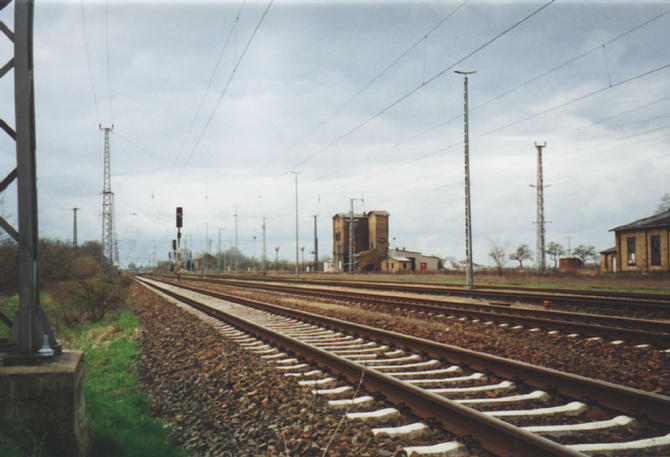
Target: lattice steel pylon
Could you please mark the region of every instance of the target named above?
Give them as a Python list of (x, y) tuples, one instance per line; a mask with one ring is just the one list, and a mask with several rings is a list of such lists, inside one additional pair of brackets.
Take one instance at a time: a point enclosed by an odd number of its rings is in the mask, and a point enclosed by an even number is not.
[(109, 136), (114, 126), (108, 127), (103, 127), (99, 124), (99, 129), (104, 131), (104, 166), (102, 212), (102, 253), (101, 264), (104, 268), (105, 263), (114, 264), (115, 255), (114, 216), (114, 196), (111, 190), (110, 149)]
[[(39, 302), (38, 241), (38, 208), (36, 178), (36, 145), (34, 105), (33, 64), (33, 16), (34, 4), (32, 0), (19, 0), (14, 4), (14, 32), (0, 20), (0, 30), (14, 45), (14, 57), (0, 68), (0, 77), (4, 76), (9, 70), (14, 69), (15, 131), (4, 120), (0, 119), (0, 126), (16, 143), (17, 166), (0, 183), (0, 192), (4, 191), (13, 181), (17, 181), (18, 232), (9, 222), (0, 217), (0, 226), (18, 243), (18, 275), (19, 309), (12, 323), (8, 341), (8, 350), (17, 354), (21, 357), (42, 356), (49, 357), (60, 351), (61, 347)], [(0, 0), (0, 10), (7, 6), (11, 1)]]
[(539, 145), (536, 141), (535, 146), (537, 150), (537, 181), (535, 186), (530, 185), (536, 188), (536, 205), (537, 213), (536, 217), (537, 231), (536, 239), (537, 243), (536, 248), (536, 270), (541, 273), (545, 271), (546, 267), (545, 234), (544, 201), (543, 193), (545, 186), (543, 182), (542, 149), (546, 146), (546, 142)]

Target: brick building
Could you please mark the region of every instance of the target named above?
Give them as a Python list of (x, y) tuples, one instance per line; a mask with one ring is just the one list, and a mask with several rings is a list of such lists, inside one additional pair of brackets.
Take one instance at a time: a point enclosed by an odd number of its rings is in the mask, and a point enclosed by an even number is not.
[[(389, 227), (388, 223), (389, 213), (385, 211), (370, 211), (366, 213), (353, 213), (353, 251), (356, 271), (379, 271), (382, 260), (387, 257), (388, 247), (388, 235)], [(352, 213), (337, 213), (333, 218), (333, 245), (334, 267), (336, 271), (350, 271), (351, 263), (349, 256), (349, 231), (352, 220)]]
[(601, 270), (606, 271), (639, 272), (670, 271), (670, 211), (666, 211), (611, 229), (615, 234), (615, 254), (609, 250), (601, 252)]

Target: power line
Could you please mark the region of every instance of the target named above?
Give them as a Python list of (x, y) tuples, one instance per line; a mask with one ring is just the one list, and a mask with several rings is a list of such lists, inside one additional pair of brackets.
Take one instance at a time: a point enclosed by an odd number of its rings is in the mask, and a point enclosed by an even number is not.
[(296, 164), (293, 168), (300, 167), (306, 163), (357, 131), (372, 121), (417, 92), (480, 51), (511, 31), (537, 14), (552, 4), (556, 0), (551, 0), (543, 5), (495, 36), (447, 67), (437, 73), (419, 85), (407, 92), (373, 115), (330, 142), (315, 152)]
[(242, 10), (248, 0), (244, 0), (238, 10), (236, 16), (226, 37), (208, 81), (207, 86), (201, 97), (193, 119), (192, 119), (186, 135), (181, 143), (175, 163), (179, 161), (183, 149), (188, 139), (199, 116), (206, 97), (212, 85), (216, 73), (218, 69), (223, 56), (227, 48), (234, 30), (239, 26), (239, 20)]
[(388, 64), (368, 82), (361, 87), (333, 110), (328, 116), (317, 124), (304, 135), (293, 142), (279, 154), (270, 162), (262, 167), (261, 169), (271, 166), (280, 156), (285, 154), (291, 150), (298, 144), (308, 138), (322, 127), (331, 119), (362, 93), (374, 84), (392, 68), (396, 66), (401, 60), (419, 46), (423, 42), (427, 42), (428, 37), (440, 27), (470, 0), (464, 0), (441, 19), (418, 39)]
[(117, 132), (115, 132), (114, 135), (150, 157), (154, 159), (159, 160), (172, 165), (176, 165), (177, 163), (162, 157), (149, 151), (149, 150), (141, 146), (135, 142), (125, 137)]
[(179, 174), (178, 178), (180, 179), (191, 160), (198, 146), (216, 113), (217, 109), (226, 93), (229, 86), (236, 72), (248, 50), (252, 41), (263, 22), (274, 0), (270, 0), (267, 5), (251, 35), (239, 57), (224, 87), (221, 92), (219, 97), (206, 122), (191, 151), (191, 152)]
[[(573, 63), (618, 40), (632, 33), (670, 13), (670, 9), (665, 11), (602, 43), (578, 55), (573, 57), (562, 63), (536, 76), (480, 104), (473, 107), (472, 111), (477, 110), (511, 94), (551, 74), (564, 68)], [(445, 122), (442, 122), (406, 139), (402, 140), (396, 144), (396, 146), (415, 139), (449, 124), (463, 116), (460, 114), (451, 118)]]
[(107, 0), (105, 0), (104, 9), (105, 38), (106, 58), (106, 69), (107, 77), (108, 95), (110, 111), (111, 121), (115, 120), (114, 119), (114, 115), (112, 99), (111, 79), (110, 66), (109, 40), (108, 25), (108, 4)]
[[(359, 179), (364, 178), (368, 180), (371, 178), (389, 173), (401, 168), (405, 168), (409, 165), (431, 157), (449, 150), (463, 145), (463, 141), (458, 141), (428, 153), (416, 158), (408, 159), (400, 163), (374, 173), (367, 173), (352, 179)], [(667, 100), (670, 100), (670, 96), (666, 96), (638, 106), (586, 124), (590, 126), (603, 123), (607, 121), (654, 105)], [(597, 146), (635, 137), (670, 127), (669, 124), (659, 127), (618, 138), (601, 143)], [(396, 196), (391, 196), (383, 201), (392, 201), (409, 195), (407, 189)], [(581, 128), (561, 132), (567, 134), (571, 134)], [(509, 148), (509, 150), (518, 150), (525, 146), (518, 146), (520, 147)], [(443, 180), (442, 172), (439, 172), (438, 176)], [(441, 185), (434, 188), (436, 190), (445, 186)], [(346, 183), (339, 188), (347, 188)], [(478, 182), (482, 177), (481, 175), (477, 177)], [(484, 176), (485, 179), (490, 176)]]
[(84, 46), (90, 84), (96, 113), (96, 117), (99, 124), (101, 123), (98, 103), (93, 80), (88, 44), (86, 23), (84, 5), (84, 0), (81, 0), (80, 4), (81, 10), (82, 22), (83, 42)]
[(577, 97), (571, 100), (557, 104), (542, 111), (533, 114), (527, 117), (504, 125), (478, 135), (477, 138), (483, 137), (499, 131), (519, 124), (534, 118), (583, 100), (604, 92), (608, 90), (647, 76), (670, 67), (670, 63), (669, 63), (645, 72), (612, 84), (608, 84), (607, 86)]

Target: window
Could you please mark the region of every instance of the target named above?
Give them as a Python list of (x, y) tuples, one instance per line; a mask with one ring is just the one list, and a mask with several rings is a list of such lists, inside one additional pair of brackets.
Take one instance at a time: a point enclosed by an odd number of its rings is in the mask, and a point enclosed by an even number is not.
[(335, 236), (336, 236), (336, 241), (340, 241), (341, 239), (341, 233), (339, 232), (337, 232)]
[(661, 256), (660, 235), (651, 235), (651, 266), (661, 266)]
[(635, 250), (635, 237), (628, 237), (627, 240), (627, 255), (628, 265), (636, 265)]

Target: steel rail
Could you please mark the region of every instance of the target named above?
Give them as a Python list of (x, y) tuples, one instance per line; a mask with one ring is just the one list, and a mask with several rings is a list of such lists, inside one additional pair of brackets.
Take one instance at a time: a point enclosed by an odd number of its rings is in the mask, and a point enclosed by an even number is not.
[[(291, 282), (296, 283), (326, 285), (383, 290), (390, 290), (415, 293), (422, 293), (435, 295), (446, 294), (476, 298), (486, 298), (498, 300), (512, 299), (542, 303), (547, 300), (556, 303), (575, 305), (596, 305), (600, 306), (648, 308), (653, 310), (670, 311), (670, 295), (654, 294), (661, 299), (631, 298), (617, 294), (609, 296), (574, 290), (568, 290), (553, 292), (532, 288), (501, 289), (506, 286), (491, 287), (487, 286), (476, 286), (472, 289), (466, 289), (456, 286), (452, 287), (439, 284), (419, 283), (378, 282), (324, 279), (306, 279), (294, 280), (283, 278), (247, 278), (238, 276), (233, 279), (243, 280)], [(224, 275), (208, 275), (214, 277), (227, 277)]]
[(354, 334), (436, 358), (445, 359), (453, 363), (464, 364), (474, 369), (493, 372), (498, 376), (510, 379), (520, 379), (526, 384), (545, 389), (554, 390), (569, 397), (593, 403), (639, 417), (641, 416), (666, 425), (670, 425), (670, 417), (667, 413), (670, 408), (670, 397), (608, 382), (589, 378), (527, 363), (412, 336), (298, 310), (261, 302), (257, 300), (207, 290), (191, 286), (166, 282), (175, 286), (213, 297), (257, 308), (310, 322), (324, 327)]
[[(208, 306), (190, 298), (155, 284), (150, 286), (191, 306), (211, 316), (225, 321), (241, 329), (282, 348), (286, 351), (298, 354), (313, 363), (345, 377), (351, 384), (361, 381), (365, 389), (372, 393), (384, 395), (390, 402), (404, 404), (418, 417), (440, 423), (445, 429), (456, 435), (473, 435), (485, 449), (501, 457), (587, 457), (586, 454), (572, 450), (548, 439), (523, 430), (499, 419), (482, 414), (476, 410), (387, 375), (370, 367), (366, 367), (280, 333), (263, 327), (242, 318)], [(255, 308), (260, 308), (261, 302), (254, 302)], [(182, 285), (170, 284), (182, 288), (191, 289)], [(271, 305), (272, 312), (280, 311)], [(237, 297), (232, 297), (232, 301), (239, 302)]]
[(670, 322), (645, 319), (636, 319), (602, 315), (549, 310), (512, 308), (498, 305), (490, 305), (461, 302), (447, 302), (430, 299), (407, 297), (396, 297), (349, 291), (337, 291), (330, 289), (317, 289), (310, 287), (302, 287), (221, 279), (186, 277), (187, 280), (206, 282), (245, 288), (268, 290), (289, 294), (349, 300), (407, 308), (427, 312), (452, 313), (476, 319), (485, 319), (506, 323), (519, 324), (551, 330), (557, 330), (569, 333), (579, 333), (585, 335), (627, 340), (631, 342), (652, 344), (665, 348), (670, 347)]

